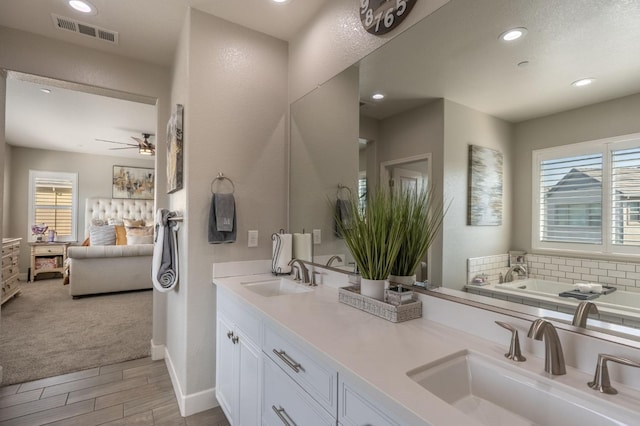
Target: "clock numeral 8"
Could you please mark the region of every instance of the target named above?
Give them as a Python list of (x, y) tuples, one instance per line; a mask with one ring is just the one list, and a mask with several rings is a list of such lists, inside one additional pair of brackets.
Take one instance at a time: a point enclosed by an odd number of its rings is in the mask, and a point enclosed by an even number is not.
[(373, 11), (370, 9), (369, 8), (366, 12), (365, 19), (365, 25), (368, 27), (372, 25), (374, 17), (373, 15)]

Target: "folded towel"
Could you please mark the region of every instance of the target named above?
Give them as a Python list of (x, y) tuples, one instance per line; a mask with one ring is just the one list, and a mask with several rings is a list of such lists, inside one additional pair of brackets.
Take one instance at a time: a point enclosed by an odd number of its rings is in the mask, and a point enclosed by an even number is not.
[(156, 231), (152, 262), (152, 281), (154, 286), (158, 291), (167, 292), (173, 289), (178, 284), (179, 268), (176, 233), (178, 224), (167, 220), (171, 217), (175, 216), (175, 212), (170, 212), (165, 209), (158, 209), (156, 216)]
[(592, 293), (601, 294), (603, 291), (603, 287), (601, 284), (591, 283), (577, 283), (573, 285), (574, 289), (575, 289), (582, 293)]
[(237, 228), (236, 224), (235, 201), (234, 202), (234, 212), (232, 216), (232, 231), (218, 231), (216, 208), (216, 199), (221, 195), (233, 195), (231, 194), (217, 194), (213, 193), (210, 206), (210, 211), (208, 225), (208, 241), (210, 244), (231, 243), (236, 241)]
[[(352, 225), (352, 221), (351, 202), (350, 200), (337, 199), (335, 207), (336, 207), (335, 220), (336, 220), (335, 229), (335, 235), (340, 238), (344, 238), (342, 234), (341, 229), (351, 229)], [(342, 226), (339, 227), (338, 220)]]
[(235, 210), (235, 201), (232, 193), (215, 194), (216, 223), (217, 231), (222, 232), (229, 232), (233, 231)]

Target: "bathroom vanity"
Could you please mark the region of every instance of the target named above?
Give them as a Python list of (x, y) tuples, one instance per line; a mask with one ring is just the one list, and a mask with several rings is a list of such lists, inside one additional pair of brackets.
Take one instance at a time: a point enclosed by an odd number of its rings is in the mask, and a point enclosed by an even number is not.
[[(640, 418), (638, 388), (616, 383), (620, 395), (603, 395), (585, 386), (594, 376), (591, 368), (578, 369), (567, 363), (567, 375), (550, 377), (544, 370), (543, 344), (524, 337), (531, 322), (420, 294), (425, 313), (423, 318), (396, 324), (339, 303), (337, 285), (304, 286), (267, 274), (214, 278), (217, 294), (217, 329), (216, 396), (232, 425), (248, 424), (399, 425), (499, 424), (456, 399), (479, 402), (495, 415), (510, 414), (509, 424), (573, 424), (613, 424), (610, 418), (628, 425)], [(520, 330), (521, 343), (528, 360), (519, 364), (504, 358), (511, 336), (492, 322), (496, 319), (510, 323)], [(467, 371), (464, 369), (485, 371), (508, 380), (493, 380), (491, 375), (472, 383), (466, 375), (451, 375), (449, 371)], [(574, 358), (576, 340), (561, 333), (568, 361)], [(473, 392), (473, 385), (493, 389), (479, 400), (473, 395), (454, 395)], [(523, 394), (524, 402), (512, 398), (519, 393)]]

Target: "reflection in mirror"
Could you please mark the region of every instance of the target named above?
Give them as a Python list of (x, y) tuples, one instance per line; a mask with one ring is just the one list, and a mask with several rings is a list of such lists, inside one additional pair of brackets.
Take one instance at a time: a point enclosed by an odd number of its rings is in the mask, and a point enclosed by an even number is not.
[[(564, 251), (546, 252), (531, 249), (537, 231), (533, 226), (533, 151), (583, 142), (640, 133), (640, 55), (637, 50), (640, 43), (640, 2), (564, 1), (549, 7), (538, 2), (519, 0), (453, 0), (355, 65), (292, 105), (291, 176), (291, 226), (293, 232), (323, 226), (323, 238), (331, 229), (331, 212), (326, 210), (326, 196), (334, 196), (337, 183), (356, 187), (357, 174), (341, 175), (358, 169), (357, 138), (364, 138), (374, 154), (367, 156), (366, 174), (368, 191), (380, 184), (380, 164), (429, 153), (431, 178), (450, 204), (440, 237), (432, 246), (429, 268), (430, 280), (453, 292), (462, 291), (477, 273), (488, 273), (491, 284), (498, 284), (500, 273), (505, 274), (510, 264), (507, 252), (514, 249), (526, 251), (525, 260), (530, 278), (541, 278), (556, 282), (599, 282), (630, 293), (640, 293), (640, 266), (638, 254), (615, 258)], [(479, 145), (502, 152), (504, 160), (503, 214), (501, 226), (467, 226), (468, 145)], [(551, 305), (512, 295), (502, 299), (482, 297), (485, 304), (520, 303), (522, 312), (548, 312), (552, 317), (571, 316), (573, 308), (551, 310)], [(598, 322), (600, 330), (613, 335), (626, 327), (640, 326), (640, 315), (636, 323), (602, 315), (587, 321), (588, 327)], [(526, 36), (510, 45), (497, 39), (508, 28), (527, 26)], [(341, 253), (340, 241), (328, 240), (328, 247), (316, 246), (316, 254)], [(472, 270), (469, 259), (481, 259), (492, 271)], [(584, 77), (595, 77), (595, 84), (576, 88), (571, 83)], [(354, 143), (349, 155), (338, 141), (340, 134)], [(380, 91), (387, 95), (383, 101), (372, 100), (371, 94)], [(329, 99), (329, 90), (344, 103)]]

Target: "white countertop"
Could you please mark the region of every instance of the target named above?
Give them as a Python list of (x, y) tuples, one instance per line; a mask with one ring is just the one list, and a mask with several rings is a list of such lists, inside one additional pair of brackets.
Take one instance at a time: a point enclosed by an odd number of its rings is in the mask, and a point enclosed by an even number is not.
[[(408, 371), (456, 352), (466, 349), (477, 351), (502, 362), (509, 363), (503, 356), (508, 349), (509, 335), (505, 332), (504, 344), (500, 345), (423, 318), (400, 323), (393, 323), (338, 302), (338, 289), (320, 285), (311, 292), (273, 297), (263, 297), (241, 286), (239, 282), (246, 281), (247, 277), (214, 278), (214, 284), (226, 289), (319, 351), (335, 364), (336, 368), (343, 377), (350, 377), (367, 384), (398, 405), (398, 411), (407, 410), (427, 424), (438, 425), (464, 424), (475, 425), (474, 421), (421, 387), (407, 376)], [(593, 378), (589, 375), (568, 366), (566, 376), (553, 376), (553, 380), (578, 389)], [(526, 352), (527, 361), (517, 365), (536, 374), (546, 375), (543, 360)], [(601, 395), (603, 399), (633, 407), (634, 399), (619, 395), (613, 399), (608, 395)], [(274, 278), (270, 274), (250, 276), (252, 280)], [(431, 296), (420, 295), (421, 299)]]

